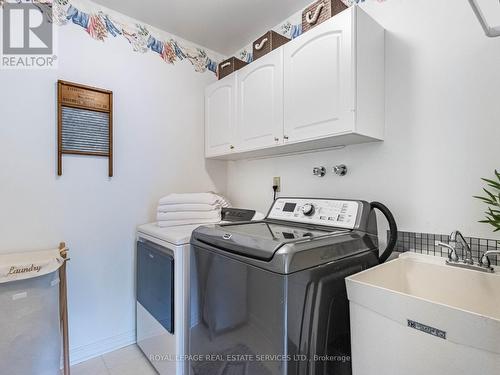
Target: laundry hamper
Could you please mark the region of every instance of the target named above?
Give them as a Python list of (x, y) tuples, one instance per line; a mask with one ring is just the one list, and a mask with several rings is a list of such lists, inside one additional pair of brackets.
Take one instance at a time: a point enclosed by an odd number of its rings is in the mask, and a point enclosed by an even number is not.
[(58, 249), (50, 251), (0, 255), (0, 373), (18, 375), (53, 375), (60, 374), (61, 354), (60, 312), (59, 295), (59, 268), (65, 263)]

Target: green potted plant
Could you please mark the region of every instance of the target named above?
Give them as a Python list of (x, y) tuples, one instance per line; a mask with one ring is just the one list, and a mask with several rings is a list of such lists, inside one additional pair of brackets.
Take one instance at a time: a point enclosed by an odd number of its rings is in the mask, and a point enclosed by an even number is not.
[(496, 180), (489, 179), (483, 178), (482, 180), (487, 183), (489, 189), (483, 188), (483, 189), (487, 196), (474, 196), (478, 199), (488, 204), (488, 208), (486, 212), (486, 218), (479, 222), (489, 224), (494, 227), (494, 232), (500, 231), (500, 174), (496, 169), (495, 172)]

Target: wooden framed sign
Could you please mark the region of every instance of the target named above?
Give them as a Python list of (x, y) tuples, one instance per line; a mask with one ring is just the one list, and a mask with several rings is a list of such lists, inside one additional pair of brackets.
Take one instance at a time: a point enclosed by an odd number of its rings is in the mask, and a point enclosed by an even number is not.
[(59, 80), (58, 85), (58, 175), (62, 176), (62, 158), (64, 154), (107, 157), (109, 161), (109, 177), (113, 177), (113, 93), (110, 91)]

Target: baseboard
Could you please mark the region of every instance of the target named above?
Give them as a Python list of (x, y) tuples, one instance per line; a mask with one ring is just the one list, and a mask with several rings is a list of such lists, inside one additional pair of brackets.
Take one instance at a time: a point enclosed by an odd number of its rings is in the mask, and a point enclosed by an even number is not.
[(136, 334), (135, 330), (127, 332), (86, 345), (74, 348), (70, 348), (70, 360), (71, 366), (87, 360), (121, 348), (136, 343)]

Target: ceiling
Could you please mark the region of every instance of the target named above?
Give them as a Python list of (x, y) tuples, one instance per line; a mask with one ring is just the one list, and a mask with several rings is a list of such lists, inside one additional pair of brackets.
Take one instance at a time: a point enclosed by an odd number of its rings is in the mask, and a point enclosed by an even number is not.
[(292, 14), (300, 10), (313, 1), (309, 0), (147, 0), (135, 1), (113, 0), (96, 0), (100, 4), (185, 39), (196, 43), (224, 55), (232, 54), (272, 28)]

